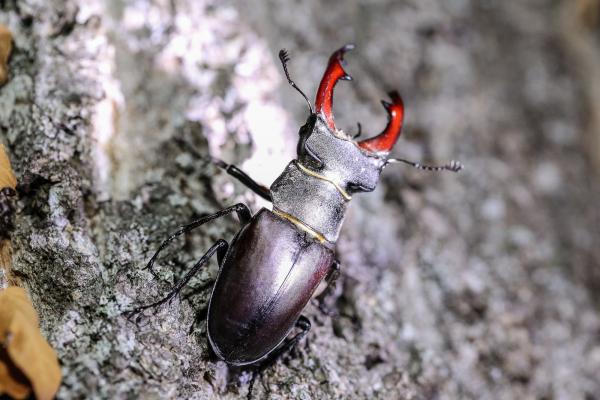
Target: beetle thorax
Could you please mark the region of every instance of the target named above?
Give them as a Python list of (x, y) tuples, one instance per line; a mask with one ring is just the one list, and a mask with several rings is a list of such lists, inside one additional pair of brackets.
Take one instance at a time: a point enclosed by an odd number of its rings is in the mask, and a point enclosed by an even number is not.
[(322, 240), (333, 243), (337, 240), (352, 193), (373, 191), (386, 160), (365, 152), (358, 147), (354, 141), (346, 137), (340, 132), (333, 133), (322, 118), (312, 115), (301, 133), (301, 146), (297, 160), (293, 160), (271, 186), (274, 210)]

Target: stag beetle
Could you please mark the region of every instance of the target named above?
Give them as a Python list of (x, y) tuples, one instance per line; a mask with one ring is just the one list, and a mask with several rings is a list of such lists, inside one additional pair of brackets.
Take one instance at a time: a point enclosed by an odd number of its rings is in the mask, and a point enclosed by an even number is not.
[[(163, 242), (146, 266), (151, 272), (159, 253), (175, 238), (208, 222), (235, 212), (242, 226), (229, 245), (225, 240), (218, 240), (162, 300), (133, 310), (131, 315), (167, 302), (181, 290), (216, 252), (220, 269), (208, 305), (207, 330), (209, 343), (218, 357), (231, 365), (245, 365), (259, 363), (271, 354), (289, 350), (310, 330), (310, 321), (301, 314), (322, 280), (334, 276), (340, 267), (333, 250), (349, 203), (355, 193), (373, 191), (386, 164), (393, 162), (403, 162), (422, 169), (459, 171), (463, 165), (454, 161), (443, 166), (428, 166), (401, 159), (387, 159), (400, 134), (404, 113), (403, 102), (398, 92), (390, 92), (391, 102), (381, 101), (388, 114), (388, 123), (382, 133), (369, 139), (358, 141), (336, 128), (332, 112), (333, 89), (339, 80), (352, 80), (343, 68), (344, 56), (354, 45), (346, 45), (333, 53), (319, 86), (314, 109), (306, 96), (291, 79), (287, 69), (289, 58), (285, 50), (280, 51), (279, 55), (287, 80), (306, 100), (311, 114), (300, 129), (296, 160), (291, 161), (269, 189), (258, 184), (241, 170), (220, 160), (212, 159), (216, 164), (262, 197), (272, 202), (273, 210), (263, 208), (253, 216), (247, 206), (241, 203), (204, 217), (182, 227)], [(301, 331), (286, 341), (294, 326)]]

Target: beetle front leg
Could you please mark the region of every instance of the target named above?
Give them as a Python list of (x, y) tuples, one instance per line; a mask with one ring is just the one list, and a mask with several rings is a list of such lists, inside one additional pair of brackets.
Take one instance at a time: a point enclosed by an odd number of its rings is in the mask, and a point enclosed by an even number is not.
[(174, 139), (178, 142), (196, 157), (203, 160), (211, 163), (224, 170), (231, 176), (235, 178), (244, 185), (261, 197), (270, 202), (272, 202), (272, 200), (269, 188), (257, 182), (242, 170), (233, 164), (228, 164), (221, 160), (214, 157), (207, 157), (199, 153), (195, 150), (194, 146), (185, 140), (181, 139)]
[(245, 186), (267, 201), (272, 202), (271, 194), (269, 188), (263, 185), (258, 183), (248, 175), (242, 170), (233, 164), (229, 164), (217, 158), (211, 157), (209, 162), (211, 162), (228, 173), (231, 176), (235, 178)]

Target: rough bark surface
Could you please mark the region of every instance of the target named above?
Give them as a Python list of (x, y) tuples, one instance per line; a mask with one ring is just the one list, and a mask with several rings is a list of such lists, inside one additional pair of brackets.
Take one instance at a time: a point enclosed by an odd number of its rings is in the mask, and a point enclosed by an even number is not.
[(259, 398), (592, 398), (600, 393), (600, 297), (600, 244), (597, 169), (592, 168), (599, 129), (593, 78), (577, 60), (595, 60), (573, 46), (594, 24), (578, 27), (576, 5), (585, 1), (480, 2), (476, 1), (348, 1), (337, 7), (316, 1), (296, 2), (126, 1), (27, 0), (2, 2), (0, 20), (15, 34), (8, 83), (0, 89), (0, 140), (7, 145), (20, 184), (12, 241), (15, 274), (28, 289), (41, 318), (42, 330), (59, 354), (64, 376), (59, 398), (239, 398), (247, 395), (249, 372), (229, 369), (209, 356), (203, 316), (218, 266), (214, 260), (179, 297), (134, 325), (121, 312), (161, 297), (216, 239), (231, 239), (238, 228), (235, 218), (226, 218), (174, 243), (159, 261), (157, 280), (143, 267), (166, 234), (196, 217), (244, 200), (256, 212), (264, 203), (197, 156), (211, 154), (240, 165), (268, 184), (294, 155), (297, 129), (307, 116), (302, 99), (284, 83), (276, 58), (279, 47), (290, 49), (292, 75), (305, 91), (313, 94), (330, 52), (345, 42), (355, 42), (358, 49), (347, 57), (354, 83), (340, 83), (334, 104), (339, 126), (351, 131), (359, 120), (367, 135), (378, 132), (386, 121), (378, 101), (388, 89), (399, 88), (407, 105), (407, 126), (393, 154), (422, 161), (460, 159), (468, 168), (461, 175), (427, 173), (391, 165), (375, 193), (355, 197), (337, 248), (343, 271), (335, 293), (327, 299), (342, 316), (331, 319), (308, 307), (313, 329), (292, 357), (286, 357), (260, 375), (252, 393)]

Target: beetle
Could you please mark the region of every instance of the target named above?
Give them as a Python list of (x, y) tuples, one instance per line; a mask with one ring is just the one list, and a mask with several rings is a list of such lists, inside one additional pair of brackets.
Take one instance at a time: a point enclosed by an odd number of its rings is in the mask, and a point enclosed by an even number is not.
[[(272, 210), (263, 208), (253, 216), (245, 204), (237, 204), (183, 226), (164, 241), (146, 266), (153, 273), (153, 266), (160, 252), (177, 237), (210, 221), (235, 212), (242, 226), (230, 243), (222, 239), (217, 241), (162, 300), (132, 310), (131, 315), (161, 305), (174, 297), (216, 252), (219, 265), (219, 272), (209, 301), (207, 317), (207, 335), (211, 348), (220, 359), (231, 365), (239, 366), (259, 363), (271, 355), (289, 350), (310, 331), (310, 321), (301, 314), (322, 280), (330, 281), (340, 268), (333, 252), (349, 203), (355, 193), (374, 191), (384, 166), (393, 162), (403, 162), (421, 169), (459, 171), (463, 165), (454, 161), (442, 166), (428, 166), (401, 159), (387, 159), (400, 134), (404, 115), (404, 104), (398, 92), (389, 92), (391, 102), (381, 101), (388, 114), (388, 124), (378, 136), (359, 141), (336, 128), (332, 112), (333, 91), (337, 81), (353, 79), (344, 70), (344, 54), (353, 49), (354, 45), (346, 45), (332, 54), (316, 94), (315, 108), (290, 77), (287, 67), (289, 56), (284, 49), (279, 55), (287, 80), (306, 100), (310, 113), (305, 124), (300, 128), (296, 159), (292, 160), (269, 188), (260, 185), (237, 167), (216, 159), (211, 160), (260, 196), (272, 202)], [(287, 340), (295, 326), (301, 331)]]

